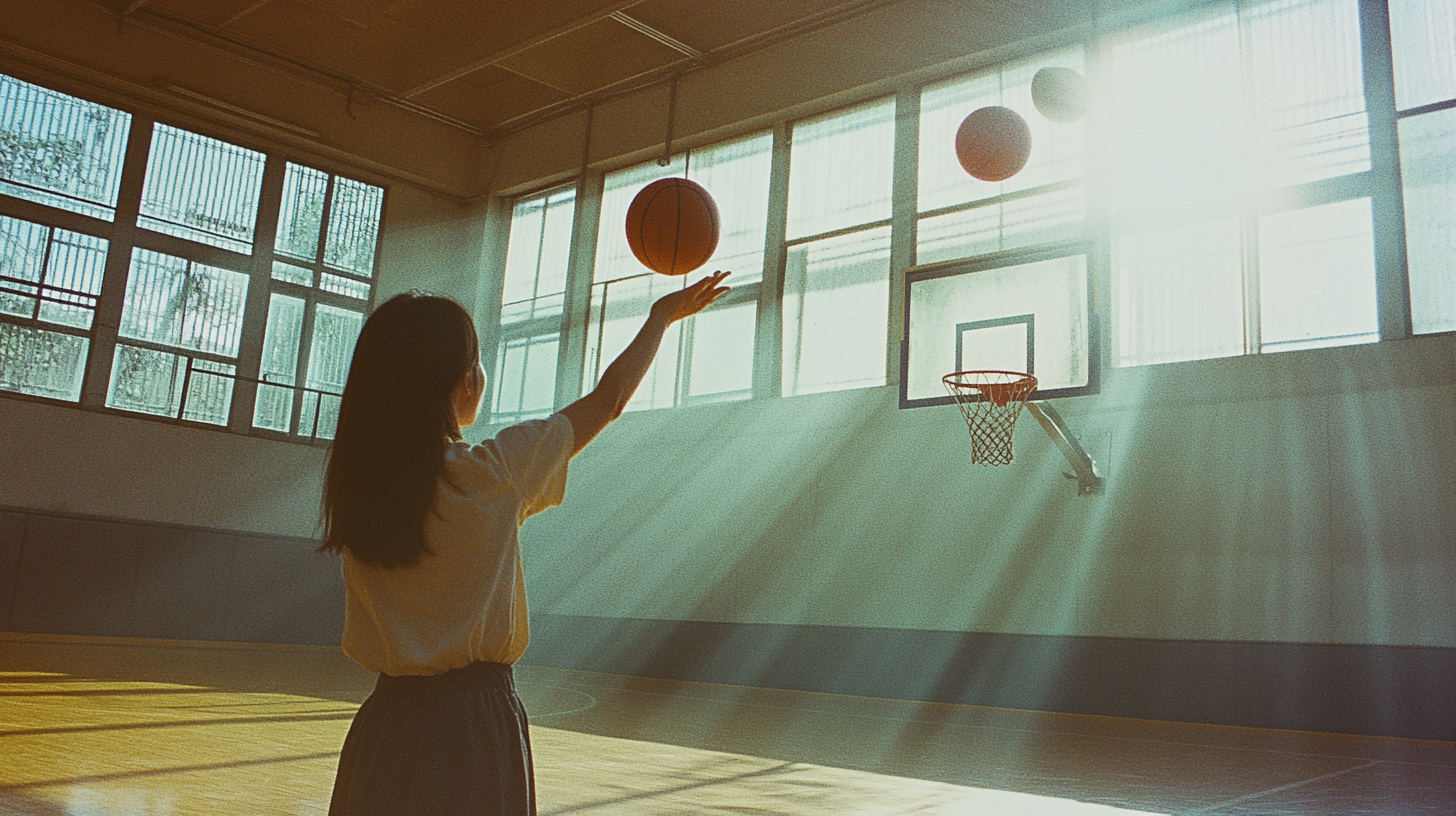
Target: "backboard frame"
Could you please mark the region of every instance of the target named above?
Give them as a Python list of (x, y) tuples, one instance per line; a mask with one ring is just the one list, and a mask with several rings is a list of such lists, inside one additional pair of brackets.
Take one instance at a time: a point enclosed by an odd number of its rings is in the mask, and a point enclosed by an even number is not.
[[(1075, 240), (1025, 249), (1020, 249), (910, 268), (904, 272), (903, 285), (899, 382), (899, 409), (909, 409), (955, 404), (950, 394), (936, 397), (909, 398), (909, 361), (913, 287), (917, 283), (938, 278), (971, 274), (1044, 261), (1081, 255), (1085, 257), (1087, 278), (1085, 311), (1088, 354), (1086, 363), (1087, 381), (1085, 385), (1034, 391), (1029, 400), (1055, 399), (1096, 394), (1100, 391), (1102, 333), (1097, 313), (1094, 308), (1095, 292), (1094, 259), (1095, 243), (1089, 240)], [(956, 332), (956, 359), (962, 363), (960, 344), (965, 327), (1026, 324), (1029, 346), (1034, 342), (1035, 318), (1026, 314), (958, 324)], [(1027, 359), (1034, 359), (1030, 350)]]

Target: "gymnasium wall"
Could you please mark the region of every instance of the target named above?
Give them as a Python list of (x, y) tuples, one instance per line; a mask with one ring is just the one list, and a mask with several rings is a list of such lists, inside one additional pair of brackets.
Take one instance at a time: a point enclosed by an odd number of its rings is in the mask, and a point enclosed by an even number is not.
[(625, 415), (573, 463), (566, 504), (528, 523), (523, 534), (534, 611), (558, 615), (1094, 637), (1456, 647), (1456, 337), (1433, 337), (1394, 343), (1108, 371), (1101, 396), (1057, 401), (1057, 407), (1107, 478), (1105, 495), (1078, 497), (1064, 459), (1038, 425), (1024, 416), (1016, 435), (1016, 462), (1000, 469), (972, 466), (964, 423), (952, 406), (900, 411), (890, 388)]

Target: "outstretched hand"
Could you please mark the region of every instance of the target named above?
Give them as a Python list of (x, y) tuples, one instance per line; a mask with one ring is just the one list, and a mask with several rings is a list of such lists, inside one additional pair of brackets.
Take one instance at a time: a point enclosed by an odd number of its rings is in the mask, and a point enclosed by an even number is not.
[(731, 273), (723, 271), (718, 271), (679, 291), (668, 294), (654, 303), (652, 310), (654, 316), (666, 318), (670, 323), (698, 313), (730, 290), (727, 286), (718, 286)]

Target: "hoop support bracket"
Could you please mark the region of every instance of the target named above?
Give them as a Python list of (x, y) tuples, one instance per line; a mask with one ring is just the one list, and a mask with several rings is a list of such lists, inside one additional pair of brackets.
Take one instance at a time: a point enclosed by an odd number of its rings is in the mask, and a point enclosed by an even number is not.
[(1098, 472), (1095, 463), (1072, 434), (1067, 430), (1065, 422), (1057, 411), (1048, 403), (1028, 401), (1026, 406), (1051, 438), (1071, 466), (1073, 473), (1063, 472), (1064, 477), (1078, 481), (1078, 496), (1097, 495), (1103, 494), (1104, 480)]

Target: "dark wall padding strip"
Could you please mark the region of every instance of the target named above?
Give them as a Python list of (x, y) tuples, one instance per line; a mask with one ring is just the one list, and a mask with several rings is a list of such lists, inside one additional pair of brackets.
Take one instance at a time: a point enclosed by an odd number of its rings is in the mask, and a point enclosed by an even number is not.
[(1456, 741), (1456, 649), (1443, 648), (1038, 636), (889, 629), (617, 619), (537, 614), (532, 618), (532, 641), (523, 662), (572, 669), (679, 680), (911, 700), (1243, 726)]
[(343, 587), (339, 560), (315, 553), (316, 542), (103, 519), (11, 511), (0, 513), (0, 630), (36, 633), (321, 645), (338, 645), (342, 631)]

